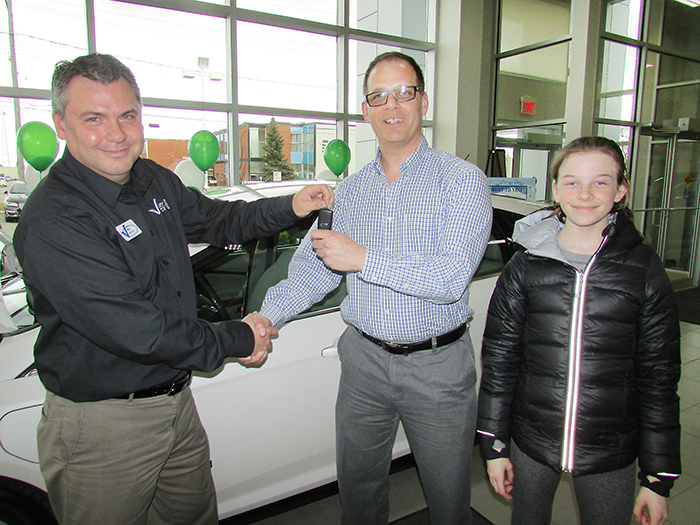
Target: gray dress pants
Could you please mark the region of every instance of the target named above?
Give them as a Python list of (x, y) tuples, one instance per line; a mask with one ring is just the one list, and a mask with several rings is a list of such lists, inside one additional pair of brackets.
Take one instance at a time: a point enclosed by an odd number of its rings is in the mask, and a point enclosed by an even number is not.
[(391, 354), (366, 339), (353, 328), (348, 328), (338, 343), (342, 371), (336, 409), (336, 431), (338, 478), (344, 525), (386, 525), (389, 517), (389, 471), (398, 424), (402, 422), (418, 467), (428, 505), (432, 525), (462, 525), (471, 523), (470, 498), (470, 471), (477, 408), (475, 387), (476, 377), (473, 348), (468, 332), (455, 343), (438, 348), (401, 355)]

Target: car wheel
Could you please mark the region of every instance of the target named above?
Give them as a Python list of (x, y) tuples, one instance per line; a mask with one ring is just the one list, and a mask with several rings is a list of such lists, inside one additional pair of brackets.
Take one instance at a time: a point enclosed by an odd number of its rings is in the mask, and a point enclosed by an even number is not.
[(13, 525), (58, 525), (54, 516), (46, 493), (34, 487), (15, 480), (0, 478), (0, 524)]

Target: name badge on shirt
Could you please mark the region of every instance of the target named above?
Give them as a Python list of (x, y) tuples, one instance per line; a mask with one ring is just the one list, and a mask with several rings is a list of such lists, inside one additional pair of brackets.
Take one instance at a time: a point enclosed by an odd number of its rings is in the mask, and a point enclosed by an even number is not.
[(130, 219), (115, 227), (116, 231), (128, 242), (142, 233), (142, 231), (136, 224), (133, 220)]

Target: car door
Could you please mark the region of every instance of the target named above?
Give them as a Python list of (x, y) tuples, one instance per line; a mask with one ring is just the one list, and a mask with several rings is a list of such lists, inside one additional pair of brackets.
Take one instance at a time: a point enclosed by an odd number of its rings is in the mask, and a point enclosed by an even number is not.
[[(340, 315), (339, 305), (346, 292), (343, 285), (323, 301), (281, 328), (272, 353), (263, 367), (248, 369), (234, 362), (226, 365), (212, 374), (195, 374), (193, 389), (200, 416), (209, 436), (220, 517), (239, 513), (335, 480), (334, 407), (341, 365), (334, 355), (323, 357), (322, 350), (333, 347), (346, 326)], [(267, 289), (286, 277), (289, 260), (312, 222), (307, 220), (273, 237), (241, 246), (232, 246), (226, 250), (210, 248), (193, 257), (193, 268), (197, 290), (199, 315), (211, 321), (240, 320), (249, 312), (259, 310)]]

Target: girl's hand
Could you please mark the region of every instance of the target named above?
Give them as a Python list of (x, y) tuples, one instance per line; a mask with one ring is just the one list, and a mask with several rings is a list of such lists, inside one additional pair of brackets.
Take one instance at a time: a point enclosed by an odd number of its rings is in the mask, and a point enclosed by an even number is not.
[(669, 508), (668, 499), (655, 493), (646, 487), (642, 487), (639, 492), (634, 509), (634, 515), (637, 521), (643, 525), (661, 525), (666, 522), (669, 515)]
[(489, 478), (492, 486), (497, 493), (509, 501), (513, 499), (510, 493), (513, 488), (513, 481), (514, 477), (512, 464), (509, 458), (498, 458), (500, 459), (488, 460), (487, 463), (487, 469)]

